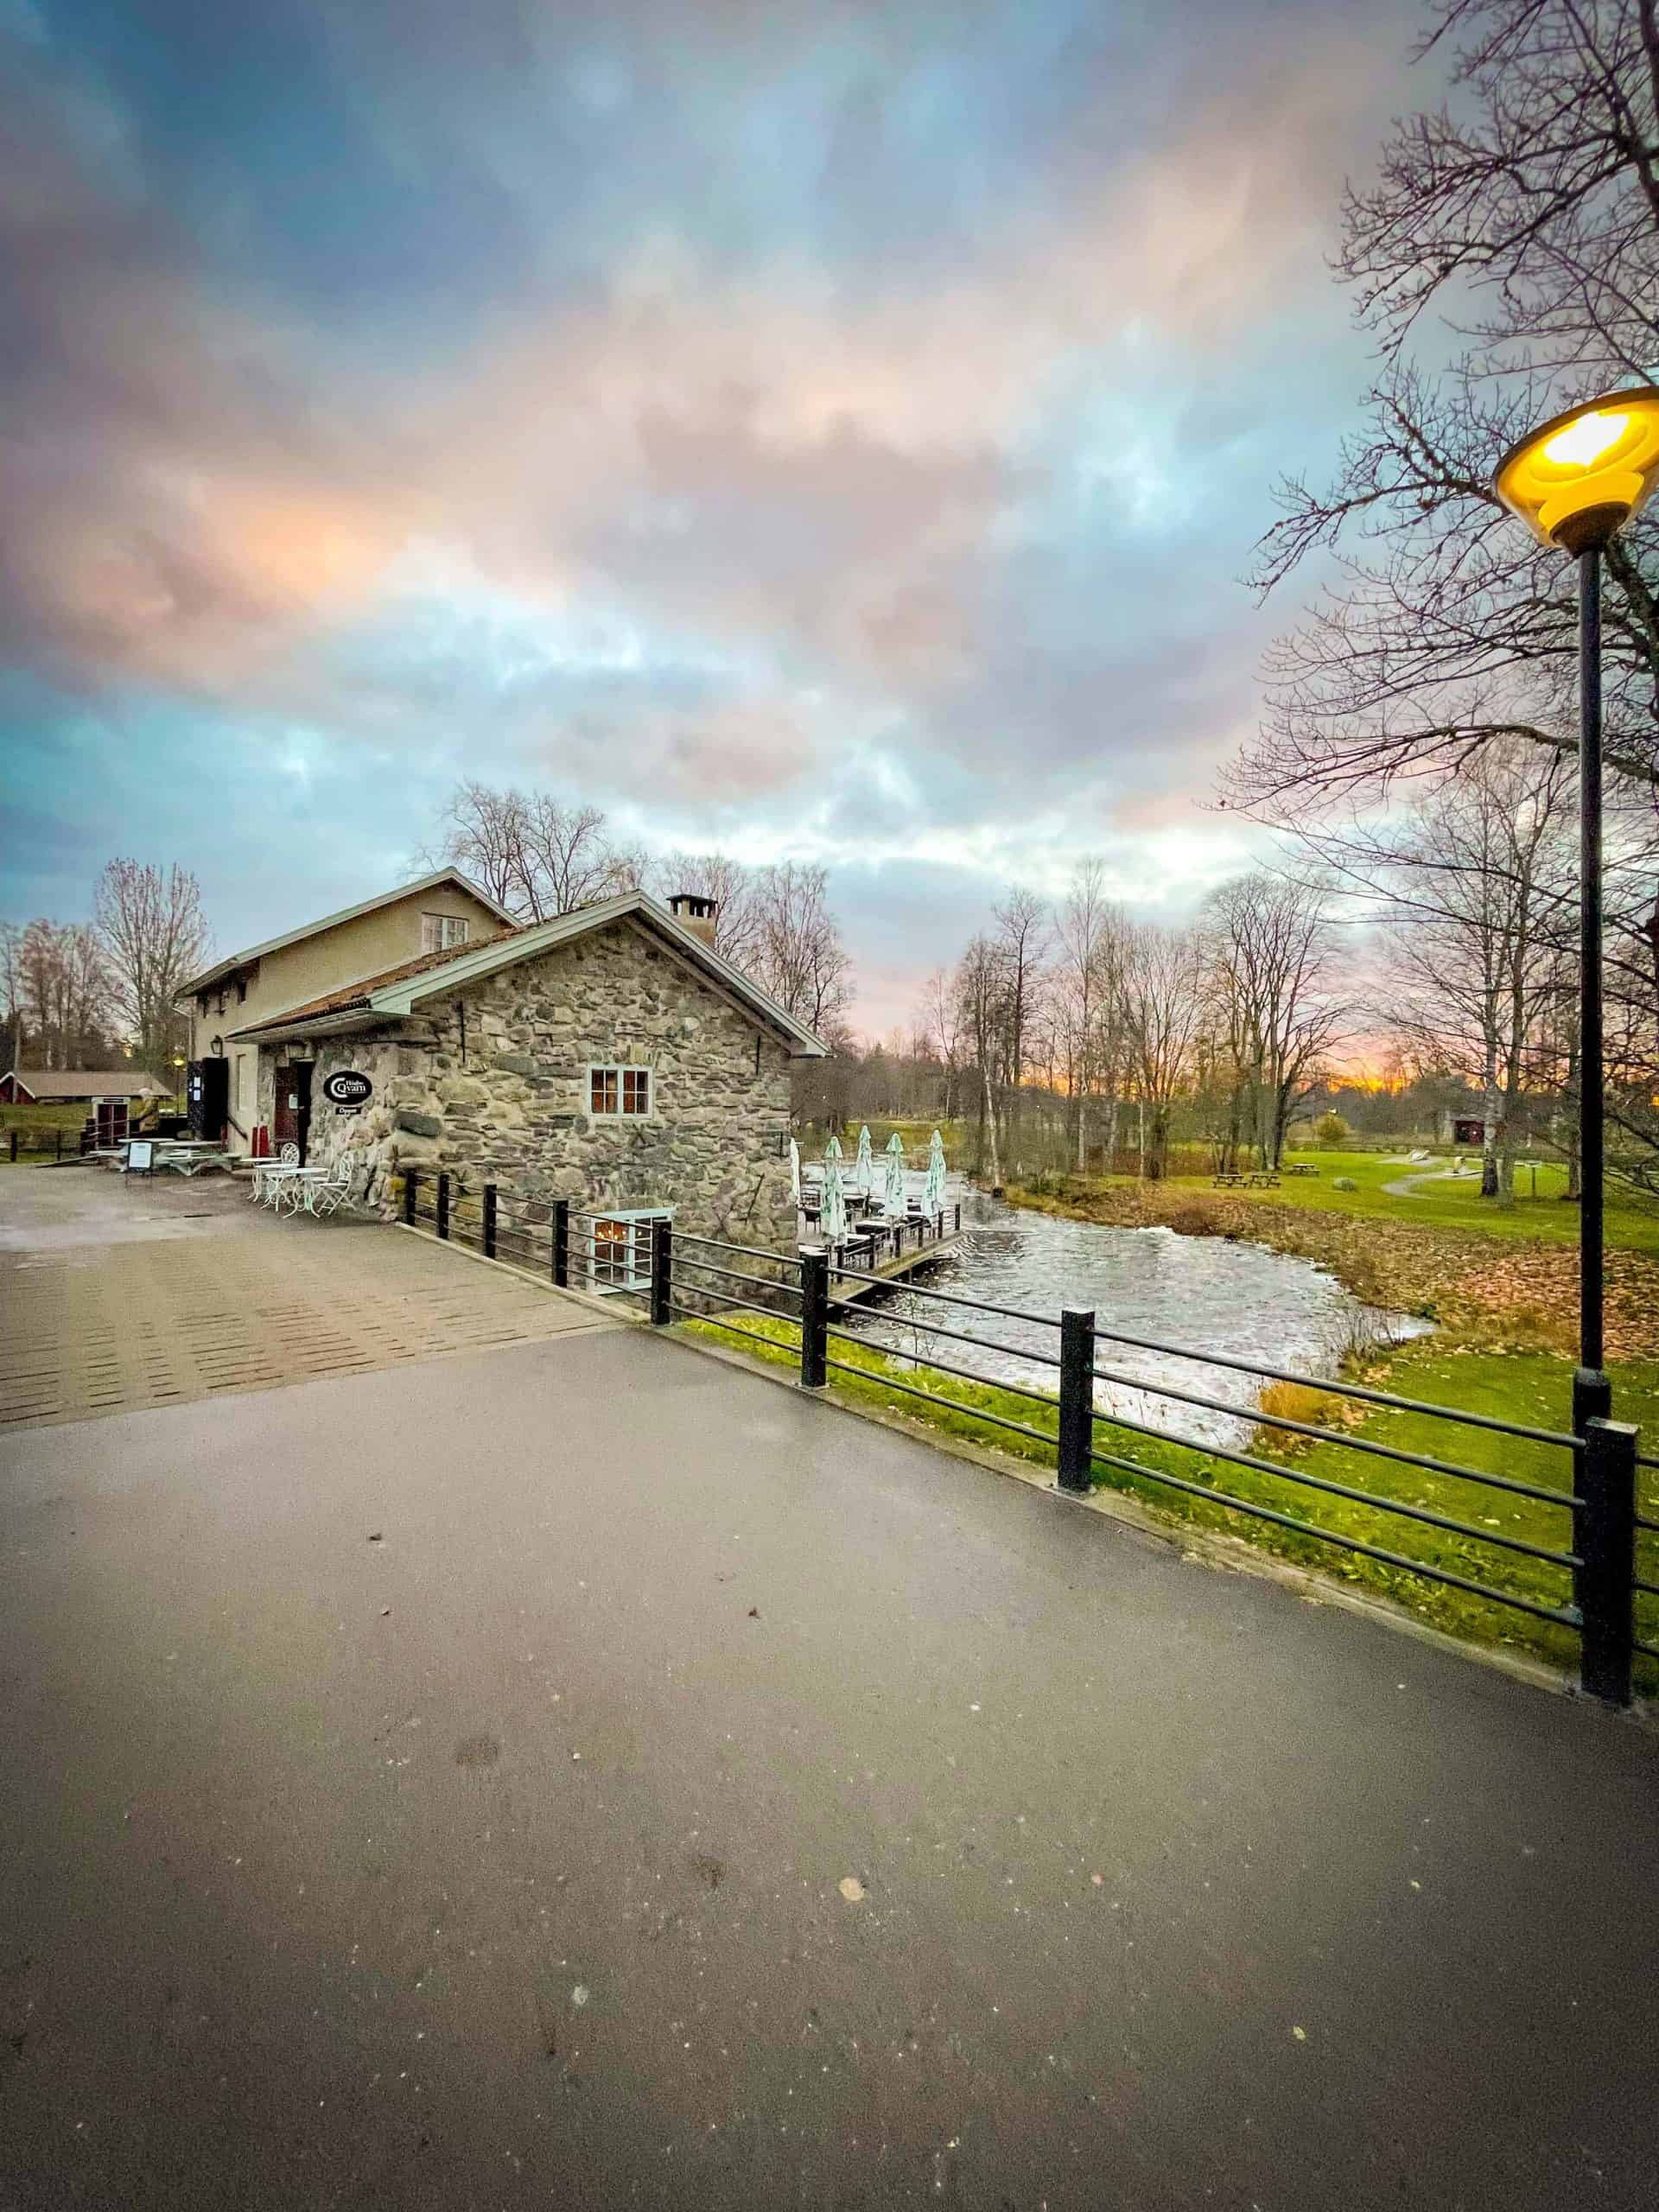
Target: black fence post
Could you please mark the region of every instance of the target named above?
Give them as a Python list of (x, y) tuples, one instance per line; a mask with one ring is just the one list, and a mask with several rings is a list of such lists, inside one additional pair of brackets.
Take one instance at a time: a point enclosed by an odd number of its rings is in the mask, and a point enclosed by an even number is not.
[(54, 1160), (60, 1161), (62, 1155), (62, 1130), (60, 1123), (54, 1130)]
[(1576, 1579), (1582, 1616), (1580, 1683), (1584, 1693), (1624, 1707), (1630, 1704), (1633, 1656), (1637, 1427), (1624, 1422), (1592, 1417), (1586, 1425), (1578, 1486), (1579, 1508), (1574, 1516), (1576, 1548), (1583, 1562)]
[(955, 1203), (954, 1221), (954, 1227), (955, 1232), (959, 1234), (962, 1227), (962, 1207), (960, 1200)]
[(9, 1132), (10, 1161), (15, 1165), (18, 1155), (18, 1131), (15, 1127)]
[(416, 1218), (418, 1171), (411, 1166), (404, 1170), (403, 1198), (403, 1218), (405, 1225), (414, 1225)]
[(652, 1326), (667, 1326), (672, 1319), (671, 1305), (671, 1291), (672, 1243), (671, 1224), (659, 1218), (652, 1224), (650, 1299), (650, 1318)]
[(568, 1198), (557, 1198), (553, 1201), (551, 1230), (551, 1264), (553, 1283), (559, 1287), (569, 1287), (569, 1219), (570, 1207)]
[(810, 1389), (824, 1389), (827, 1380), (827, 1341), (829, 1304), (829, 1255), (825, 1247), (802, 1247), (799, 1255), (801, 1274), (801, 1387)]
[(493, 1183), (487, 1183), (483, 1186), (482, 1203), (482, 1235), (484, 1256), (488, 1260), (496, 1257), (498, 1187)]
[(1061, 1323), (1058, 1433), (1057, 1452), (1057, 1471), (1059, 1487), (1077, 1494), (1087, 1494), (1092, 1486), (1091, 1459), (1093, 1434), (1093, 1368), (1095, 1348), (1095, 1311), (1069, 1307), (1062, 1308)]
[(448, 1173), (440, 1171), (437, 1177), (436, 1207), (436, 1233), (439, 1238), (448, 1240), (449, 1233), (450, 1177)]

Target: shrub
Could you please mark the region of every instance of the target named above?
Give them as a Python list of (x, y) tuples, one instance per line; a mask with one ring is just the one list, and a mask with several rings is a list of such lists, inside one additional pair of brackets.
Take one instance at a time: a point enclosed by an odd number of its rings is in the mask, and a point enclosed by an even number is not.
[(1321, 1116), (1316, 1123), (1314, 1132), (1317, 1141), (1324, 1148), (1329, 1150), (1345, 1148), (1350, 1137), (1349, 1125), (1339, 1113), (1331, 1110)]
[[(1275, 1381), (1264, 1384), (1257, 1395), (1260, 1412), (1313, 1426), (1330, 1427), (1346, 1426), (1350, 1416), (1347, 1402), (1330, 1393), (1303, 1382)], [(1257, 1429), (1254, 1441), (1255, 1450), (1275, 1450), (1281, 1454), (1308, 1449), (1310, 1440), (1265, 1425)]]

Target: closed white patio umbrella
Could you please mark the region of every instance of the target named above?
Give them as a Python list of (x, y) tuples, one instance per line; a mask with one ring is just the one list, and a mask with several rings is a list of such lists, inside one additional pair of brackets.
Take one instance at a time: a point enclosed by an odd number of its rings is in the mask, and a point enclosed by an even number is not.
[(798, 1209), (802, 1198), (800, 1153), (798, 1141), (791, 1135), (789, 1146), (789, 1152), (791, 1186), (794, 1201)]
[(873, 1142), (868, 1124), (861, 1126), (853, 1173), (853, 1179), (857, 1188), (868, 1197), (871, 1193), (874, 1185)]
[(846, 1240), (848, 1222), (841, 1170), (838, 1160), (826, 1157), (822, 1199), (821, 1231), (823, 1241), (834, 1250)]
[(946, 1167), (943, 1141), (937, 1128), (931, 1134), (923, 1208), (929, 1217), (937, 1217), (943, 1212), (946, 1179)]
[(885, 1211), (890, 1217), (902, 1219), (905, 1210), (906, 1155), (902, 1141), (898, 1132), (894, 1130), (885, 1150)]

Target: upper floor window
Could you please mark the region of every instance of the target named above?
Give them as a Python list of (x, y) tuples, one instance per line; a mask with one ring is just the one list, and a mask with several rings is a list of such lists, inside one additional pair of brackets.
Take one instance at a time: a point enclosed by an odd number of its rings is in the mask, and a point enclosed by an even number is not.
[(652, 1073), (648, 1068), (595, 1065), (589, 1069), (590, 1112), (596, 1116), (640, 1117), (652, 1112)]
[(470, 923), (466, 918), (436, 913), (422, 913), (422, 950), (426, 951), (444, 950), (465, 944), (469, 938)]

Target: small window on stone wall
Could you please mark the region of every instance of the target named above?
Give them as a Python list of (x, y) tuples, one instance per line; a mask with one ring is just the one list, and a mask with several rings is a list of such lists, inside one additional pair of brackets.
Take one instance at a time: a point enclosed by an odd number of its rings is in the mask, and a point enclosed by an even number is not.
[(590, 1068), (589, 1113), (601, 1117), (639, 1117), (652, 1113), (652, 1072), (648, 1069), (613, 1065), (594, 1065)]

